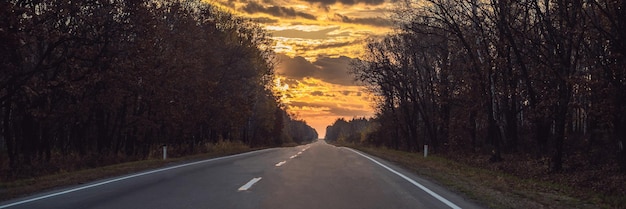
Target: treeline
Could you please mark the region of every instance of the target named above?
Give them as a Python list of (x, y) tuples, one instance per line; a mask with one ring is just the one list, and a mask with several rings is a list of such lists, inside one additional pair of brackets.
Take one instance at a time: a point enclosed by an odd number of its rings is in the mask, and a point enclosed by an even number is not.
[(318, 134), (316, 130), (310, 126), (304, 121), (291, 119), (289, 123), (285, 125), (284, 130), (283, 128), (282, 142), (294, 142), (298, 144), (303, 144), (312, 142), (318, 139)]
[(370, 143), (410, 151), (420, 151), (424, 143), (437, 152), (456, 151), (460, 153), (479, 151), (491, 154), (490, 161), (501, 161), (503, 153), (525, 153), (538, 158), (548, 158), (551, 171), (561, 171), (568, 156), (585, 156), (589, 164), (600, 165), (612, 164), (626, 170), (626, 40), (626, 1), (604, 0), (585, 1), (581, 0), (510, 1), (498, 0), (426, 0), (422, 1), (406, 1), (397, 13), (398, 28), (395, 33), (368, 41), (366, 56), (352, 65), (352, 73), (378, 96), (376, 119), (369, 122), (377, 124)]
[(377, 130), (376, 124), (365, 118), (354, 118), (348, 121), (343, 118), (339, 118), (331, 125), (326, 128), (326, 135), (324, 139), (327, 141), (333, 142), (364, 143), (376, 145), (380, 146), (380, 144), (373, 143), (378, 136), (373, 136), (372, 133), (373, 131)]
[(0, 164), (4, 174), (17, 174), (40, 169), (60, 169), (58, 163), (68, 158), (98, 166), (110, 159), (128, 160), (146, 158), (164, 143), (176, 149), (178, 154), (194, 153), (212, 143), (223, 141), (241, 142), (249, 146), (276, 146), (294, 141), (301, 143), (316, 138), (303, 122), (294, 120), (285, 112), (272, 90), (274, 60), (268, 33), (251, 21), (234, 16), (200, 0), (185, 1), (171, 0), (136, 1), (113, 0), (99, 1), (27, 1), (12, 0), (0, 2), (0, 48), (1, 52), (0, 91)]

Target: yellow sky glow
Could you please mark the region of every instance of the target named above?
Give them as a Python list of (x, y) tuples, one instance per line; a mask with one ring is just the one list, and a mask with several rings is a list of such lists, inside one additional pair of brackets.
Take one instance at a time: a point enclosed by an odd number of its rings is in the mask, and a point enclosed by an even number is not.
[(272, 34), (272, 38), (276, 44), (273, 49), (278, 54), (283, 55), (283, 63), (278, 63), (276, 89), (282, 96), (281, 100), (286, 104), (289, 112), (304, 120), (316, 130), (321, 138), (325, 137), (326, 126), (330, 125), (338, 118), (369, 117), (373, 116), (372, 97), (362, 87), (346, 81), (350, 79), (346, 70), (349, 60), (360, 56), (363, 50), (364, 42), (368, 37), (386, 34), (392, 30), (389, 12), (393, 7), (391, 2), (380, 0), (357, 0), (353, 1), (341, 0), (333, 1), (321, 0), (212, 0), (214, 4), (218, 4), (232, 12), (257, 21)]
[(372, 97), (370, 94), (364, 92), (362, 86), (347, 86), (334, 84), (313, 78), (307, 78), (295, 81), (295, 83), (290, 85), (285, 83), (286, 77), (278, 76), (276, 81), (278, 89), (282, 95), (281, 99), (283, 103), (287, 105), (289, 112), (293, 114), (298, 118), (304, 119), (310, 125), (320, 132), (325, 133), (325, 128), (338, 118), (369, 117), (373, 115), (374, 111), (371, 105)]

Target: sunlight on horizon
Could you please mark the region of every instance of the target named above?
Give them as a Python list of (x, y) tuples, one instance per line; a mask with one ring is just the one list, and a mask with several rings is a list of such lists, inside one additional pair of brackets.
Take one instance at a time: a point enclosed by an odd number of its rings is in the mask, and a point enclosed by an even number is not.
[(394, 6), (391, 2), (377, 0), (345, 1), (332, 1), (310, 0), (301, 1), (285, 0), (258, 1), (252, 0), (232, 1), (228, 0), (218, 0), (214, 2), (239, 15), (255, 20), (270, 33), (275, 43), (274, 50), (280, 58), (276, 71), (275, 90), (280, 93), (280, 99), (287, 107), (289, 113), (306, 122), (317, 130), (320, 138), (324, 137), (327, 126), (332, 124), (337, 118), (371, 117), (375, 114), (372, 105), (372, 95), (353, 82), (347, 71), (350, 61), (361, 56), (366, 38), (382, 35), (392, 31), (390, 12)]

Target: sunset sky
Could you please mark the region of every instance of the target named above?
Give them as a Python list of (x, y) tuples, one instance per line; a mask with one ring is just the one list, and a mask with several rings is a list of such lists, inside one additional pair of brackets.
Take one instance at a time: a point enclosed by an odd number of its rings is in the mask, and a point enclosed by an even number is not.
[(369, 117), (373, 115), (374, 111), (371, 104), (372, 97), (361, 87), (355, 84), (352, 77), (347, 73), (349, 64), (352, 59), (359, 57), (364, 48), (364, 42), (369, 36), (383, 35), (391, 30), (390, 11), (393, 7), (391, 1), (381, 0), (211, 0), (233, 12), (239, 15), (251, 18), (260, 23), (272, 34), (276, 44), (275, 49), (279, 62), (276, 71), (279, 76), (276, 82), (277, 87), (283, 92), (283, 102), (288, 105), (288, 111), (296, 115), (298, 119), (302, 119), (317, 130), (320, 138), (324, 138), (326, 126), (330, 125), (338, 118)]

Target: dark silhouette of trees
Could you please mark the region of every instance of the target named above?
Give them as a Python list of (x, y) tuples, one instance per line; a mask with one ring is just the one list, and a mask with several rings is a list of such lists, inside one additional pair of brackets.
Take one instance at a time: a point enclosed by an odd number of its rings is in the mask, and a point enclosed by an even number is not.
[(0, 162), (8, 162), (5, 174), (10, 175), (34, 174), (41, 170), (56, 171), (66, 159), (80, 159), (76, 164), (84, 163), (96, 166), (101, 164), (149, 157), (163, 144), (171, 145), (180, 155), (196, 153), (208, 144), (223, 141), (240, 141), (250, 146), (273, 146), (282, 144), (282, 140), (289, 137), (300, 144), (317, 137), (313, 130), (301, 121), (295, 121), (285, 113), (272, 89), (274, 60), (268, 33), (255, 23), (220, 10), (202, 1), (62, 1), (27, 1), (11, 0), (0, 3), (0, 84), (0, 131)]
[(427, 144), (435, 151), (445, 152), (454, 150), (483, 151), (490, 154), (491, 162), (503, 161), (503, 153), (528, 153), (540, 158), (549, 158), (551, 171), (563, 171), (567, 156), (576, 155), (597, 156), (588, 161), (596, 163), (617, 163), (626, 171), (626, 154), (624, 146), (626, 116), (624, 49), (624, 5), (624, 1), (597, 1), (563, 0), (528, 1), (474, 0), (470, 1), (430, 0), (424, 2), (404, 1), (404, 10), (398, 10), (398, 31), (384, 37), (371, 39), (366, 48), (366, 55), (352, 65), (353, 75), (379, 97), (377, 118), (380, 127), (373, 134), (384, 132), (382, 142), (370, 141), (375, 144), (411, 151), (419, 151), (422, 145)]
[(331, 125), (327, 127), (326, 132), (325, 140), (331, 142), (363, 143), (362, 142), (368, 143), (372, 143), (367, 140), (371, 140), (371, 138), (366, 138), (374, 128), (372, 126), (377, 124), (375, 122), (368, 119), (362, 118), (355, 118), (347, 122), (344, 118), (339, 118)]

